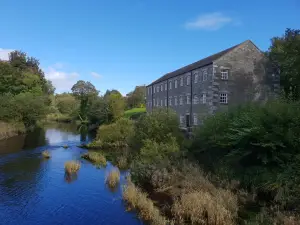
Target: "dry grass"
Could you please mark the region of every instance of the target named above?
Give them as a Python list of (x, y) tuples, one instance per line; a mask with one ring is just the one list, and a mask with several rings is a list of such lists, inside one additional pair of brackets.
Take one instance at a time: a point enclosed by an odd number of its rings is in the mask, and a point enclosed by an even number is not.
[(235, 214), (230, 211), (226, 206), (224, 202), (223, 196), (225, 196), (237, 206), (237, 202), (235, 202), (235, 197), (228, 192), (227, 195), (223, 192), (221, 196), (213, 196), (207, 192), (197, 191), (199, 192), (195, 192), (184, 194), (175, 202), (172, 208), (172, 212), (175, 217), (177, 222), (183, 224), (186, 222), (193, 224), (219, 225), (231, 225), (235, 224)]
[(123, 169), (127, 169), (128, 167), (128, 160), (126, 156), (124, 155), (123, 155), (117, 158), (117, 164), (118, 168), (122, 170)]
[(101, 166), (106, 166), (107, 164), (107, 162), (105, 156), (99, 152), (94, 152), (92, 151), (87, 153), (81, 156), (85, 159), (88, 160), (96, 165)]
[(109, 187), (113, 188), (117, 186), (119, 184), (120, 180), (120, 174), (119, 170), (115, 169), (111, 171), (110, 171), (106, 178), (106, 182)]
[(80, 162), (76, 161), (67, 161), (65, 164), (65, 171), (70, 174), (78, 172), (78, 171), (80, 168), (81, 167)]
[(234, 225), (237, 218), (238, 206), (238, 200), (237, 196), (227, 189), (220, 188), (211, 183), (209, 177), (197, 166), (188, 162), (182, 162), (177, 165), (169, 165), (162, 168), (158, 166), (156, 170), (149, 172), (152, 174), (149, 178), (150, 183), (156, 194), (160, 193), (169, 196), (173, 201), (167, 203), (165, 202), (159, 202), (160, 205), (164, 206), (163, 210), (170, 211), (171, 216), (175, 219), (176, 223), (182, 224), (221, 225)]
[(161, 215), (159, 210), (147, 196), (147, 195), (134, 185), (134, 184), (130, 182), (124, 187), (123, 194), (123, 198), (128, 204), (130, 208), (128, 210), (133, 209), (137, 210), (138, 213), (141, 218), (151, 224), (156, 225), (163, 225), (172, 224), (172, 223), (168, 221), (165, 217)]
[(47, 159), (49, 159), (51, 156), (49, 151), (46, 150), (42, 152), (42, 156)]

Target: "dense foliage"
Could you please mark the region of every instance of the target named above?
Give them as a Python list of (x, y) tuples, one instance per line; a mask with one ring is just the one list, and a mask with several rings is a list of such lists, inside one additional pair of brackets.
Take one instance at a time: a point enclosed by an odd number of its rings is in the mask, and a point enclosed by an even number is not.
[(9, 61), (0, 61), (0, 120), (13, 123), (21, 122), (28, 128), (35, 125), (38, 120), (44, 117), (47, 113), (49, 108), (50, 102), (49, 96), (54, 93), (54, 88), (50, 81), (46, 80), (43, 72), (39, 66), (39, 61), (32, 57), (27, 56), (25, 52), (15, 51), (10, 53), (9, 57)]
[(285, 34), (281, 37), (275, 37), (272, 39), (272, 43), (268, 51), (267, 50), (267, 55), (269, 59), (270, 69), (273, 74), (280, 74), (280, 83), (285, 97), (295, 100), (300, 100), (300, 30), (286, 29)]
[(204, 123), (203, 127), (196, 132), (196, 137), (191, 150), (202, 164), (207, 165), (220, 175), (230, 177), (241, 181), (241, 184), (248, 188), (254, 187), (259, 191), (269, 192), (273, 198), (282, 203), (291, 204), (295, 204), (299, 201), (297, 196), (299, 196), (300, 174), (298, 168), (300, 164), (300, 102), (274, 101), (262, 106), (251, 104), (239, 107), (228, 112), (220, 113), (207, 119)]

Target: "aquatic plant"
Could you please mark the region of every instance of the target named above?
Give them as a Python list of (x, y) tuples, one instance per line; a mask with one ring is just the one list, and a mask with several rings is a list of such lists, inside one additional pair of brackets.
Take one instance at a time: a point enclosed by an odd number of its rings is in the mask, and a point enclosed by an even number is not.
[(80, 168), (81, 167), (80, 162), (76, 161), (72, 160), (74, 161), (69, 161), (65, 162), (65, 171), (70, 174), (72, 173), (76, 173)]
[(120, 181), (120, 173), (118, 169), (113, 169), (115, 170), (110, 171), (106, 178), (106, 183), (109, 187), (113, 188), (117, 186)]
[(105, 157), (102, 153), (93, 151), (92, 151), (90, 152), (89, 152), (81, 156), (83, 158), (91, 162), (96, 165), (101, 166), (106, 166), (107, 164), (106, 158)]
[(47, 159), (49, 159), (51, 156), (49, 151), (46, 150), (42, 152), (42, 156)]

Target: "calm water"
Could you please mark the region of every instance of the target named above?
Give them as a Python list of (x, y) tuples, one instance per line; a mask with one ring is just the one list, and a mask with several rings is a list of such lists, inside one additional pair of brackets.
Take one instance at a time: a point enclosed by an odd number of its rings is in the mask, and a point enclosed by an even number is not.
[[(118, 225), (131, 224), (129, 225), (143, 224), (136, 218), (135, 214), (127, 212), (121, 198), (121, 186), (115, 190), (110, 190), (104, 183), (105, 177), (108, 172), (113, 166), (109, 164), (105, 169), (98, 169), (89, 163), (80, 159), (80, 155), (86, 151), (76, 146), (82, 143), (90, 141), (94, 135), (84, 134), (80, 134), (76, 131), (76, 127), (69, 125), (51, 125), (43, 129), (39, 129), (29, 135), (14, 137), (8, 140), (0, 142), (0, 224), (29, 225), (41, 224), (62, 225), (66, 224), (79, 225), (97, 224)], [(73, 159), (81, 161), (81, 168), (77, 176), (71, 177), (66, 176), (64, 172), (64, 162)], [(52, 156), (50, 160), (44, 160), (41, 156), (41, 151), (48, 149)], [(126, 171), (121, 174), (121, 185), (125, 183), (125, 179)], [(71, 146), (67, 149), (63, 149), (63, 145)]]

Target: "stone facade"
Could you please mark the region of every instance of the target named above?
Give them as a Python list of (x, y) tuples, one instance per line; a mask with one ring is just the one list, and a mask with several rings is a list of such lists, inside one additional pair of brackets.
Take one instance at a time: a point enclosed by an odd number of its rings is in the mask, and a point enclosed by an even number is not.
[(203, 60), (196, 63), (175, 71), (175, 77), (172, 73), (165, 75), (166, 79), (160, 78), (158, 82), (154, 82), (147, 86), (146, 105), (148, 113), (158, 107), (167, 107), (173, 109), (178, 114), (178, 118), (182, 127), (186, 127), (200, 125), (204, 117), (220, 110), (227, 110), (229, 106), (243, 103), (249, 101), (266, 101), (269, 97), (274, 97), (279, 90), (278, 77), (267, 77), (264, 67), (264, 58), (263, 53), (249, 40), (213, 56), (204, 59), (206, 65), (202, 65)]

